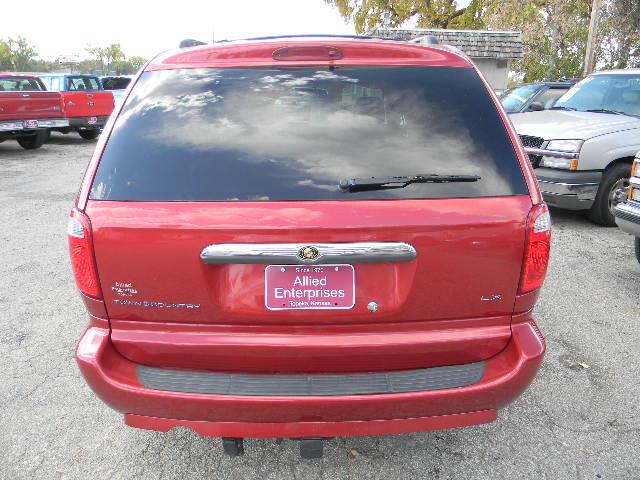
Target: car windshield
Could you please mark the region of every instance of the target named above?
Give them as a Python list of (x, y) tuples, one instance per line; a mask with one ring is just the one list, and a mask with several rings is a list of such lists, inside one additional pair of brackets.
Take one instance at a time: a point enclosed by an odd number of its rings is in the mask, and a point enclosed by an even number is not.
[(553, 108), (563, 108), (582, 111), (601, 110), (623, 113), (629, 115), (640, 116), (640, 74), (598, 74), (586, 78), (578, 83), (560, 98)]
[[(334, 200), (474, 197), (524, 194), (528, 193), (511, 141), (490, 96), (474, 70), (448, 67), (314, 68), (301, 69), (193, 69), (145, 72), (131, 93), (119, 117), (104, 152), (92, 187), (93, 200), (201, 201)], [(339, 189), (341, 179), (397, 176), (418, 174), (475, 175), (481, 179), (470, 183), (412, 183), (400, 189), (354, 192)]]
[(80, 76), (76, 77), (67, 77), (67, 90), (72, 91), (98, 90), (100, 90), (100, 85), (97, 78), (93, 77), (85, 77)]
[(6, 77), (0, 77), (0, 91), (41, 91), (45, 89), (38, 80), (34, 78)]
[(505, 110), (510, 113), (521, 111), (522, 107), (543, 87), (539, 85), (524, 85), (507, 91), (499, 98)]

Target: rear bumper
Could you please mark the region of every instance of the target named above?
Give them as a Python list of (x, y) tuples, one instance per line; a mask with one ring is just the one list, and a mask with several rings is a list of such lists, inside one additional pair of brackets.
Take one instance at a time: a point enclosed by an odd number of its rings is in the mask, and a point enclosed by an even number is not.
[(69, 117), (69, 126), (76, 129), (81, 128), (102, 128), (106, 123), (109, 117), (110, 116), (97, 116), (93, 117)]
[(637, 237), (640, 237), (640, 203), (632, 201), (627, 201), (616, 206), (614, 210), (615, 220), (620, 229), (627, 233), (631, 234)]
[(125, 414), (127, 423), (132, 426), (163, 431), (179, 426), (188, 426), (203, 435), (249, 437), (322, 437), (400, 433), (465, 426), (492, 421), (496, 418), (496, 410), (515, 400), (533, 380), (545, 353), (545, 343), (534, 322), (513, 324), (513, 334), (507, 346), (502, 352), (487, 360), (480, 380), (468, 386), (401, 393), (317, 396), (249, 396), (191, 393), (156, 390), (144, 387), (139, 381), (136, 364), (124, 358), (113, 348), (107, 328), (89, 327), (77, 346), (76, 358), (83, 375), (96, 394), (111, 407)]
[[(55, 128), (61, 128), (69, 126), (69, 120), (62, 118), (58, 119), (52, 118), (47, 118), (45, 119), (37, 119), (13, 121), (6, 121), (0, 122), (0, 132), (4, 133), (9, 132), (35, 131), (44, 129)], [(31, 125), (28, 122), (38, 122)]]
[(535, 170), (541, 192), (547, 204), (554, 207), (572, 210), (582, 210), (591, 208), (595, 200), (601, 178), (602, 178), (602, 172), (596, 171), (569, 171), (546, 168), (539, 168)]

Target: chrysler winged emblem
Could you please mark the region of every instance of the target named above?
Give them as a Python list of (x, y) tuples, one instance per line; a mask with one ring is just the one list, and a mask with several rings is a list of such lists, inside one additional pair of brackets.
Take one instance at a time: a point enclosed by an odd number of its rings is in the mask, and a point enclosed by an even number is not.
[(306, 246), (298, 249), (298, 256), (301, 260), (306, 261), (313, 261), (319, 258), (320, 252), (316, 247), (312, 246)]

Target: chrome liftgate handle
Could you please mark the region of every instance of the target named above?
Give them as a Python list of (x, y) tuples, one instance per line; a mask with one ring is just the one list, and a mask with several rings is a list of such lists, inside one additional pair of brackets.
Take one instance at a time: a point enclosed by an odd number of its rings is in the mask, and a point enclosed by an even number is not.
[(416, 258), (417, 254), (416, 249), (409, 244), (402, 242), (357, 242), (353, 243), (237, 243), (212, 244), (202, 250), (200, 257), (203, 262), (209, 264), (271, 264), (294, 265), (308, 265), (338, 263), (368, 263), (391, 262), (408, 262)]

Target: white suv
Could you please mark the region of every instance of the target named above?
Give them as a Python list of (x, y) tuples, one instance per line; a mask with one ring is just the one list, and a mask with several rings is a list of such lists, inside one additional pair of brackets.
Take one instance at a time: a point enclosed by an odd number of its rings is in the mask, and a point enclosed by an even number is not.
[(596, 223), (607, 226), (615, 226), (614, 207), (626, 198), (631, 166), (635, 154), (640, 148), (640, 69), (597, 72), (578, 83), (559, 99), (553, 109), (512, 116), (511, 119), (532, 161), (544, 198), (550, 206), (574, 210), (589, 210), (589, 216)]

